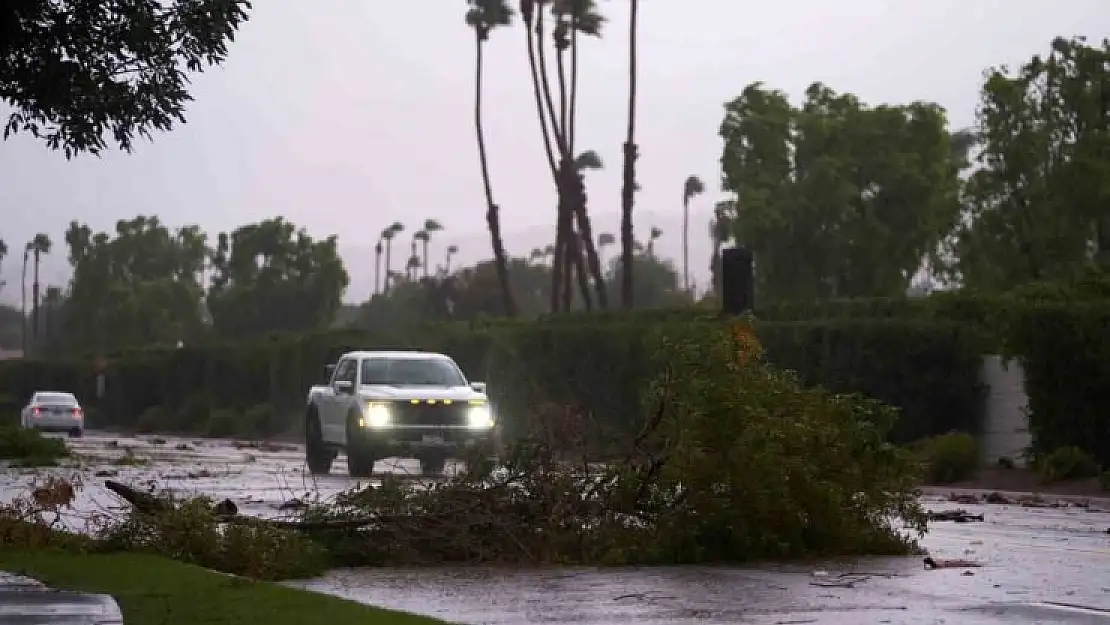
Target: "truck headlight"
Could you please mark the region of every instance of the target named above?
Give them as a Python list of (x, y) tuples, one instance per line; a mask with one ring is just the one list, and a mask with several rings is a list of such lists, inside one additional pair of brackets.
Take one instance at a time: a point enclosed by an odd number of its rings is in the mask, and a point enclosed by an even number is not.
[(493, 420), (492, 413), (488, 404), (480, 404), (470, 406), (468, 414), (468, 427), (475, 429), (486, 429), (490, 428), (494, 425)]
[(365, 416), (365, 425), (374, 428), (379, 428), (390, 427), (392, 420), (390, 405), (383, 403), (372, 403), (367, 405)]

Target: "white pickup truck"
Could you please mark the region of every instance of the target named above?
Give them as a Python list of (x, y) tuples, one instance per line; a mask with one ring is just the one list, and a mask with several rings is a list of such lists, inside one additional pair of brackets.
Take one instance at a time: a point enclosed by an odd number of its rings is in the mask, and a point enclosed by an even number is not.
[(421, 463), (421, 472), (427, 474), (441, 474), (446, 460), (474, 447), (485, 446), (496, 454), (499, 449), (499, 427), (482, 383), (468, 381), (456, 363), (444, 354), (414, 351), (356, 351), (343, 354), (335, 365), (327, 365), (328, 384), (312, 387), (308, 393), (305, 425), (307, 466), (312, 474), (328, 474), (340, 450), (346, 451), (350, 476), (370, 477), (376, 461), (390, 457), (416, 457)]

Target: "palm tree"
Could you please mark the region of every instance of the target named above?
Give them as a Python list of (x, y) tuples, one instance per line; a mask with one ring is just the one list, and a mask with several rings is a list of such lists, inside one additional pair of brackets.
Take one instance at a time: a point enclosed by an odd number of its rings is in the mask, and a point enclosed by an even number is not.
[[(425, 253), (422, 259), (422, 265), (425, 265), (424, 271), (427, 278), (427, 274), (426, 261), (427, 260), (426, 253), (430, 239), (430, 234), (425, 230), (421, 229), (413, 234), (412, 247), (412, 254), (417, 257), (417, 243), (419, 242), (422, 246)], [(412, 279), (416, 279), (415, 274), (409, 278)]]
[(420, 263), (412, 264), (412, 258), (420, 259), (417, 249), (417, 244), (425, 239), (427, 235), (421, 229), (413, 234), (410, 244), (410, 257), (406, 264), (406, 275), (408, 280), (412, 281), (416, 279), (415, 269), (419, 268)]
[(494, 201), (489, 172), (482, 119), (482, 98), (483, 82), (482, 77), (484, 44), (495, 27), (510, 25), (513, 12), (504, 0), (467, 0), (470, 7), (466, 15), (466, 23), (474, 29), (476, 45), (475, 89), (475, 102), (474, 106), (475, 126), (483, 184), (487, 205), (486, 220), (490, 232), (496, 270), (501, 291), (505, 315), (516, 316), (517, 310), (509, 282), (507, 257), (501, 236), (498, 205)]
[(34, 258), (32, 294), (32, 336), (33, 342), (37, 345), (39, 330), (39, 271), (41, 256), (51, 253), (52, 243), (49, 237), (46, 234), (40, 233), (35, 235), (29, 245)]
[(450, 275), (451, 269), (451, 265), (452, 259), (459, 251), (459, 247), (453, 244), (448, 246), (446, 250), (445, 267), (445, 272)]
[(420, 256), (415, 253), (415, 250), (410, 256), (406, 264), (406, 278), (410, 281), (415, 281), (417, 273), (421, 265)]
[[(552, 274), (551, 308), (557, 310), (561, 298), (564, 309), (569, 303), (569, 294), (561, 293), (570, 282), (563, 274), (581, 265), (581, 256), (576, 248), (578, 241), (571, 240), (575, 224), (583, 235), (580, 240), (584, 244), (586, 260), (594, 277), (599, 302), (603, 308), (607, 306), (607, 296), (587, 213), (585, 190), (580, 178), (574, 176), (573, 157), (577, 75), (577, 34), (599, 35), (604, 18), (596, 11), (594, 0), (519, 0), (525, 28), (526, 47), (545, 153), (559, 197), (555, 249)], [(547, 69), (544, 40), (544, 8), (549, 5), (556, 22), (552, 34), (558, 55), (559, 112), (556, 111)], [(567, 50), (571, 51), (571, 74), (569, 95), (565, 73), (564, 55)]]
[(627, 311), (633, 308), (633, 268), (634, 240), (633, 221), (634, 194), (637, 189), (635, 177), (635, 162), (638, 156), (638, 147), (635, 142), (637, 58), (637, 34), (638, 0), (630, 0), (629, 39), (629, 77), (628, 118), (626, 139), (623, 145), (622, 205), (621, 226), (622, 262), (622, 282), (621, 287), (622, 305)]
[(424, 270), (424, 277), (428, 278), (428, 270), (429, 264), (428, 260), (429, 250), (429, 245), (432, 234), (443, 230), (443, 226), (435, 219), (426, 219), (422, 230), (417, 234), (422, 234), (420, 239), (423, 245), (423, 257), (422, 262)]
[(399, 222), (395, 222), (381, 232), (381, 238), (385, 243), (385, 264), (386, 276), (384, 286), (384, 292), (388, 293), (393, 278), (396, 274), (392, 271), (391, 260), (391, 251), (392, 241), (399, 233), (404, 231), (404, 225)]
[(381, 263), (383, 252), (384, 231), (380, 236), (375, 246), (375, 264), (374, 266), (375, 272), (374, 295), (380, 293)]
[(683, 287), (685, 291), (689, 291), (689, 272), (688, 268), (689, 262), (689, 204), (691, 199), (701, 194), (705, 191), (704, 183), (695, 175), (689, 175), (684, 183), (683, 192), (683, 254), (682, 258), (683, 276)]
[(646, 247), (647, 257), (654, 258), (654, 245), (656, 240), (660, 238), (663, 232), (660, 228), (653, 226), (650, 230), (649, 240)]
[[(7, 255), (9, 250), (6, 243), (0, 238), (0, 266)], [(0, 280), (0, 291), (7, 284), (2, 280)]]
[(616, 239), (612, 233), (604, 232), (599, 235), (598, 240), (599, 256), (601, 251), (602, 252), (609, 246), (615, 244)]
[(26, 285), (27, 275), (27, 270), (30, 254), (33, 248), (30, 241), (25, 246), (23, 257), (22, 273), (21, 278), (21, 350), (26, 356), (28, 347), (27, 344), (27, 313), (26, 309), (27, 291)]

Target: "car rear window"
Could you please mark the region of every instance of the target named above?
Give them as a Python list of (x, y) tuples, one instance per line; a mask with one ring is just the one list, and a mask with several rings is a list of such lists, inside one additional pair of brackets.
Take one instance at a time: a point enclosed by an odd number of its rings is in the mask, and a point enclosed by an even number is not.
[(66, 393), (37, 393), (34, 397), (35, 403), (46, 404), (75, 405), (78, 403), (72, 394)]

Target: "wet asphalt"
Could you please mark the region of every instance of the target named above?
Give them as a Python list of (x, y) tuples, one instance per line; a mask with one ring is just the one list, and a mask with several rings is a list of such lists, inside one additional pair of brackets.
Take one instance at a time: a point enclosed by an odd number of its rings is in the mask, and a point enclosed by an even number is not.
[[(923, 544), (935, 557), (974, 560), (984, 566), (925, 571), (918, 557), (740, 567), (673, 567), (602, 569), (374, 569), (334, 571), (319, 579), (289, 584), (385, 607), (420, 613), (458, 623), (512, 625), (525, 624), (634, 625), (746, 623), (783, 625), (888, 623), (893, 624), (1110, 623), (1110, 513), (1077, 507), (1029, 508), (1016, 505), (958, 505), (931, 498), (925, 504), (935, 510), (957, 507), (985, 516), (985, 523), (934, 523)], [(282, 515), (281, 506), (294, 499), (326, 498), (353, 485), (341, 456), (331, 476), (315, 479), (304, 474), (302, 450), (292, 445), (259, 448), (223, 441), (144, 436), (135, 438), (89, 432), (84, 439), (70, 442), (81, 459), (78, 465), (45, 470), (9, 469), (0, 472), (0, 496), (4, 501), (27, 491), (28, 485), (48, 472), (84, 483), (69, 524), (77, 530), (88, 513), (119, 513), (123, 505), (102, 486), (104, 478), (233, 500), (244, 514)], [(379, 462), (376, 471), (415, 475), (419, 465), (411, 459)], [(134, 457), (147, 464), (120, 466), (121, 457)]]

